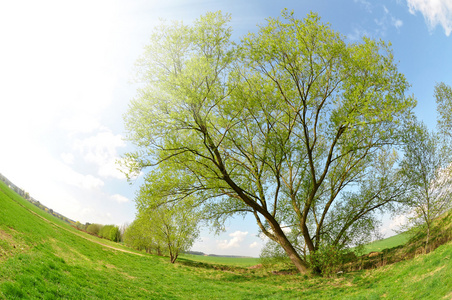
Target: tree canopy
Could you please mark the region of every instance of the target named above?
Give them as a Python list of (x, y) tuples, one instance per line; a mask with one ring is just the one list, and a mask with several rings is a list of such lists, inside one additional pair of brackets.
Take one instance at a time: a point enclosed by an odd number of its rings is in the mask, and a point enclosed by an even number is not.
[(448, 137), (452, 137), (452, 87), (442, 82), (435, 85), (435, 96), (437, 105), (438, 119), (438, 126), (441, 133)]
[[(126, 154), (130, 174), (146, 170), (146, 185), (152, 193), (172, 203), (183, 203), (186, 198), (195, 199), (194, 205), (200, 206), (213, 223), (220, 227), (228, 217), (238, 214), (253, 214), (263, 234), (280, 245), (300, 272), (307, 272), (310, 267), (306, 257), (320, 251), (323, 245), (344, 247), (364, 241), (376, 224), (375, 212), (379, 209), (389, 209), (398, 202), (404, 186), (397, 180), (395, 147), (402, 142), (403, 126), (411, 115), (416, 100), (404, 95), (410, 84), (397, 69), (389, 44), (364, 37), (360, 43), (347, 43), (345, 38), (320, 21), (319, 15), (311, 14), (302, 20), (284, 10), (281, 18), (271, 18), (254, 33), (250, 33), (237, 43), (231, 41), (230, 17), (219, 12), (206, 14), (189, 26), (179, 22), (163, 24), (155, 30), (142, 58), (138, 64), (145, 84), (131, 104), (125, 119), (129, 139), (137, 145), (138, 151)], [(284, 232), (282, 227), (290, 227), (291, 235)]]
[(182, 203), (178, 202), (174, 202), (164, 197), (160, 197), (160, 193), (155, 194), (155, 189), (149, 190), (149, 185), (143, 185), (140, 190), (136, 198), (138, 213), (135, 220), (127, 229), (125, 233), (125, 243), (140, 250), (144, 249), (149, 253), (153, 251), (159, 255), (168, 254), (172, 263), (176, 261), (180, 253), (189, 250), (198, 236), (199, 232), (200, 213), (198, 208), (193, 205), (193, 202), (186, 199)]
[(401, 172), (409, 189), (409, 195), (410, 199), (408, 209), (409, 222), (406, 226), (419, 230), (426, 231), (426, 244), (425, 250), (428, 251), (428, 246), (432, 224), (435, 219), (452, 208), (452, 164), (450, 147), (438, 133), (433, 132), (429, 132), (426, 126), (418, 121), (414, 121), (405, 133), (404, 159), (401, 162)]

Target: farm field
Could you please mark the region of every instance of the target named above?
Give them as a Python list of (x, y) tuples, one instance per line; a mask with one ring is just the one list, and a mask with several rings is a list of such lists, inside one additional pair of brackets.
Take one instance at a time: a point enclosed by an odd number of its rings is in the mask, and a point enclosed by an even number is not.
[(273, 274), (271, 270), (248, 268), (258, 263), (258, 259), (242, 258), (208, 257), (184, 255), (173, 265), (167, 258), (141, 253), (108, 241), (95, 238), (73, 228), (54, 217), (38, 209), (17, 195), (0, 182), (0, 299), (378, 299), (382, 298), (397, 299), (452, 299), (452, 243), (445, 244), (428, 254), (377, 269), (352, 272), (330, 278), (309, 277), (297, 274)]

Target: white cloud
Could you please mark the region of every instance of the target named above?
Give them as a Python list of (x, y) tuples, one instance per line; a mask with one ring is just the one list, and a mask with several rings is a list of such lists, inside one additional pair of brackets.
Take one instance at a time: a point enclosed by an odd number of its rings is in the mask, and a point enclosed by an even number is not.
[(128, 198), (118, 194), (115, 194), (110, 197), (118, 203), (126, 203), (130, 201)]
[[(355, 42), (361, 40), (363, 36), (367, 37), (374, 38), (384, 37), (389, 29), (393, 27), (398, 31), (404, 24), (402, 20), (395, 17), (385, 5), (382, 5), (382, 11), (371, 12), (373, 11), (369, 10), (367, 11), (373, 15), (378, 14), (378, 17), (374, 18), (373, 21), (377, 26), (372, 30), (367, 30), (358, 25), (353, 26), (353, 31), (346, 36), (351, 42)], [(365, 5), (367, 1), (354, 0)], [(368, 3), (369, 7), (372, 4)]]
[(240, 247), (240, 244), (245, 238), (248, 234), (248, 232), (236, 231), (228, 235), (233, 238), (229, 240), (223, 240), (217, 241), (217, 247), (221, 249), (225, 249), (236, 248)]
[(69, 164), (67, 165), (72, 165), (74, 162), (75, 157), (74, 156), (72, 153), (63, 153), (62, 152), (61, 157), (64, 163)]
[(393, 17), (393, 24), (397, 29), (401, 27), (402, 25), (403, 27), (403, 21), (399, 19), (394, 19)]
[(447, 36), (451, 35), (452, 29), (452, 0), (407, 0), (408, 7), (410, 13), (414, 15), (416, 11), (420, 11), (422, 13), (430, 31), (434, 29), (438, 24), (442, 26)]
[(388, 8), (385, 6), (383, 6), (385, 12), (385, 16), (383, 17), (385, 20), (385, 22), (389, 22), (392, 26), (396, 27), (396, 29), (399, 29), (402, 25), (403, 27), (403, 21), (394, 17), (390, 12)]
[(42, 158), (47, 157), (41, 161), (39, 165), (42, 165), (41, 170), (41, 174), (46, 178), (52, 178), (55, 173), (55, 181), (63, 183), (85, 190), (91, 190), (101, 188), (104, 186), (104, 181), (90, 174), (85, 175), (76, 171), (67, 165), (50, 157), (44, 155), (40, 157)]
[(257, 242), (254, 242), (250, 244), (249, 247), (250, 248), (256, 248), (260, 246), (261, 245)]
[(102, 180), (91, 175), (83, 175), (71, 170), (66, 174), (65, 179), (66, 183), (71, 184), (75, 186), (80, 188), (89, 190), (92, 189), (100, 188), (104, 186), (104, 182)]
[(113, 134), (111, 130), (104, 128), (95, 135), (82, 139), (77, 139), (74, 144), (74, 149), (81, 154), (86, 162), (93, 164), (97, 167), (98, 175), (104, 178), (110, 177), (120, 179), (124, 179), (125, 177), (123, 173), (118, 170), (118, 166), (116, 162), (120, 158), (117, 149), (126, 146), (122, 136), (118, 134)]
[(397, 233), (397, 232), (401, 227), (407, 223), (407, 217), (404, 215), (399, 215), (394, 218), (389, 222), (382, 227), (380, 231), (383, 236), (385, 237), (389, 237)]
[(70, 136), (81, 133), (84, 134), (88, 134), (93, 132), (101, 128), (101, 124), (97, 118), (91, 114), (85, 112), (81, 112), (83, 113), (74, 114), (61, 120), (59, 127), (64, 130), (68, 132)]
[(355, 3), (358, 3), (362, 5), (368, 12), (372, 12), (372, 5), (369, 1), (365, 0), (354, 0)]
[(369, 32), (363, 29), (355, 27), (353, 30), (353, 32), (347, 35), (347, 37), (350, 41), (355, 42), (359, 40), (363, 37), (366, 36), (366, 37), (370, 37), (370, 36)]
[(386, 6), (383, 6), (384, 14), (381, 18), (373, 20), (375, 21), (375, 23), (380, 27), (377, 31), (378, 34), (384, 36), (389, 26), (392, 26), (399, 30), (403, 25), (403, 21), (393, 16), (389, 10)]

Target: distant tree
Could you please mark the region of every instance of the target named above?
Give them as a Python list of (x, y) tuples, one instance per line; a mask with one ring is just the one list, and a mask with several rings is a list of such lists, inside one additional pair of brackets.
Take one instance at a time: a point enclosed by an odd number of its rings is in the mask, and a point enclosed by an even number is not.
[(86, 230), (87, 232), (98, 236), (100, 231), (101, 230), (103, 226), (99, 224), (90, 224), (87, 228)]
[[(194, 205), (193, 198), (187, 197), (183, 203), (163, 198), (161, 193), (156, 193), (154, 189), (148, 190), (150, 185), (146, 184), (140, 188), (140, 191), (136, 199), (138, 212), (138, 217), (139, 221), (151, 230), (149, 232), (156, 244), (162, 245), (169, 256), (172, 264), (176, 261), (180, 253), (189, 250), (198, 236), (199, 232), (198, 225), (200, 221), (200, 212)], [(174, 183), (171, 177), (167, 177), (166, 183), (170, 185)]]
[(427, 252), (433, 220), (439, 216), (452, 208), (452, 169), (450, 151), (439, 135), (433, 132), (429, 132), (427, 128), (424, 124), (414, 121), (411, 127), (406, 130), (406, 135), (405, 156), (401, 163), (402, 173), (407, 180), (410, 191), (411, 204), (410, 209), (411, 214), (409, 218), (408, 226), (415, 226), (416, 229), (426, 230), (425, 249)]
[[(156, 28), (142, 58), (138, 63), (146, 84), (132, 104), (125, 118), (129, 139), (140, 148), (125, 156), (131, 175), (148, 168), (150, 179), (146, 184), (151, 189), (165, 191), (169, 210), (183, 204), (187, 195), (193, 196), (216, 226), (222, 227), (226, 219), (234, 215), (250, 214), (254, 217), (262, 233), (282, 247), (296, 268), (303, 273), (309, 272), (309, 262), (304, 258), (330, 246), (343, 247), (353, 245), (356, 232), (362, 237), (375, 226), (374, 212), (389, 208), (399, 200), (397, 188), (403, 188), (392, 175), (396, 172), (378, 173), (379, 168), (397, 166), (386, 156), (401, 142), (402, 126), (412, 113), (416, 100), (404, 95), (410, 84), (398, 70), (388, 43), (365, 38), (359, 43), (347, 44), (345, 38), (321, 22), (317, 15), (311, 14), (301, 21), (285, 10), (279, 19), (271, 18), (254, 33), (248, 35), (235, 45), (231, 40), (230, 17), (219, 12), (206, 14), (189, 26), (177, 22)], [(290, 225), (298, 240), (291, 239), (281, 228)]]
[(88, 226), (92, 224), (88, 222), (86, 222), (83, 226), (83, 228), (82, 229), (86, 231), (87, 231), (87, 228), (90, 227)]
[(153, 252), (158, 255), (162, 255), (161, 247), (162, 247), (156, 239), (153, 233), (154, 229), (150, 223), (139, 215), (137, 215), (136, 219), (128, 226), (124, 233), (123, 239), (125, 244), (130, 247), (140, 250), (145, 250), (148, 254)]
[(435, 85), (435, 95), (437, 104), (438, 120), (438, 127), (441, 133), (449, 137), (452, 137), (452, 87), (442, 82)]
[(109, 234), (111, 225), (104, 225), (99, 231), (98, 236), (102, 238), (108, 239)]
[(105, 225), (100, 229), (98, 234), (100, 238), (101, 237), (110, 240), (114, 242), (118, 242), (119, 238), (119, 229), (117, 226), (113, 225)]
[(119, 227), (117, 226), (113, 226), (110, 231), (109, 236), (109, 238), (110, 240), (115, 242), (119, 242), (120, 234)]
[(84, 227), (82, 223), (78, 221), (76, 221), (75, 225), (77, 228), (83, 230), (81, 229), (85, 229), (82, 227)]
[(126, 223), (122, 224), (119, 228), (119, 242), (124, 242), (124, 234), (127, 229), (130, 225), (129, 223)]

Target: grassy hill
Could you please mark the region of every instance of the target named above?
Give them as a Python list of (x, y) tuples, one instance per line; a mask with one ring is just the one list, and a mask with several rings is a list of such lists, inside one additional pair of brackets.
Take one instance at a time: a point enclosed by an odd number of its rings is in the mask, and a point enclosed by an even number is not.
[(428, 254), (377, 269), (351, 272), (334, 278), (311, 278), (299, 274), (275, 275), (269, 270), (248, 267), (251, 262), (229, 261), (215, 261), (212, 257), (207, 261), (196, 261), (188, 255), (173, 265), (166, 258), (140, 253), (77, 231), (62, 221), (40, 210), (17, 195), (0, 181), (0, 299), (314, 299), (377, 299), (381, 298), (400, 299), (452, 299), (452, 243), (447, 243)]
[(385, 249), (387, 249), (399, 246), (404, 244), (408, 242), (411, 236), (407, 233), (402, 233), (397, 235), (387, 238), (375, 241), (366, 245), (364, 245), (363, 250), (363, 254), (369, 253), (372, 252), (379, 252)]

